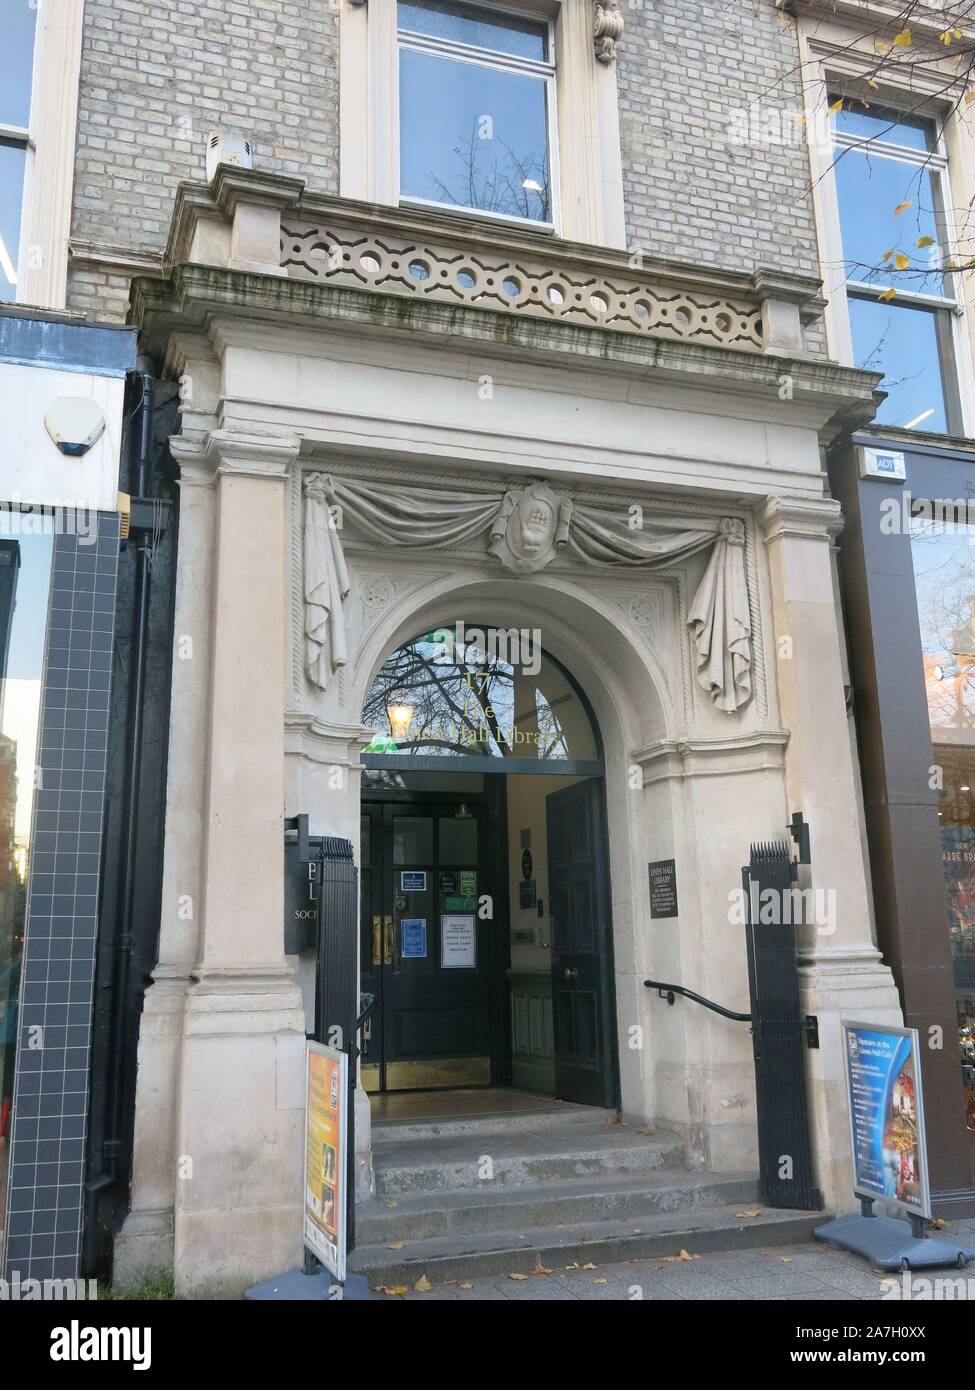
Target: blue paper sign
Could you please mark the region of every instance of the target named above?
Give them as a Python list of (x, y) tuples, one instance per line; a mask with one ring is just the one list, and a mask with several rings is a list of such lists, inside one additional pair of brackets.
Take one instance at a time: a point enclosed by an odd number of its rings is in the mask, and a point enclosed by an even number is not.
[(918, 1047), (917, 1030), (843, 1021), (842, 1025), (851, 1120), (851, 1138), (854, 1172), (854, 1190), (858, 1196), (882, 1199), (903, 1208), (906, 1212), (931, 1218), (931, 1212)]
[(427, 871), (402, 871), (401, 876), (401, 892), (405, 893), (412, 892), (425, 892), (427, 887)]
[(404, 919), (400, 921), (401, 939), (401, 958), (425, 958), (427, 954), (427, 928), (425, 919)]

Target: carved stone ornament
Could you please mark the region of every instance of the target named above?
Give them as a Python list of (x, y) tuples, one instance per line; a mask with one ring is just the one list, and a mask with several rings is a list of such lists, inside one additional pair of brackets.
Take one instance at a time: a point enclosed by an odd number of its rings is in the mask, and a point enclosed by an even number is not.
[(627, 524), (627, 513), (578, 501), (540, 481), (493, 492), (406, 485), (378, 488), (362, 481), (311, 472), (304, 478), (304, 525), (305, 671), (313, 685), (325, 690), (332, 674), (348, 661), (345, 604), (352, 588), (340, 536), (348, 530), (380, 551), (458, 549), (493, 555), (513, 573), (527, 575), (544, 568), (563, 550), (581, 563), (610, 570), (667, 568), (707, 549), (711, 555), (686, 619), (696, 653), (697, 681), (718, 708), (732, 713), (747, 703), (752, 693), (751, 621), (744, 562), (744, 526), (740, 519), (697, 515), (680, 517), (667, 513), (644, 517), (638, 530)]
[(624, 29), (624, 19), (620, 9), (620, 0), (597, 0), (594, 4), (594, 17), (593, 24), (595, 56), (601, 63), (611, 64), (616, 58), (616, 44), (622, 36)]
[(567, 542), (572, 505), (566, 497), (559, 498), (545, 483), (536, 482), (507, 492), (491, 528), (489, 550), (508, 569), (516, 573), (531, 573), (544, 568)]

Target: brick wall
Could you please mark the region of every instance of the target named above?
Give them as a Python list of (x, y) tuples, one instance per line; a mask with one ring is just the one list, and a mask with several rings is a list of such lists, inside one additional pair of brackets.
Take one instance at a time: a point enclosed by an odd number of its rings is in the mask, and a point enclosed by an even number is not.
[(763, 263), (819, 274), (807, 151), (800, 127), (790, 144), (734, 144), (728, 133), (737, 112), (766, 108), (801, 113), (797, 42), (794, 22), (778, 14), (770, 0), (627, 0), (625, 36), (619, 46), (618, 75), (628, 238), (653, 253), (729, 268), (749, 269)]
[[(338, 7), (331, 0), (96, 0), (86, 0), (72, 238), (133, 251), (158, 251), (164, 247), (178, 181), (204, 178), (206, 136), (214, 129), (241, 131), (253, 141), (256, 165), (277, 172), (300, 174), (314, 190), (336, 191), (338, 182)], [(69, 307), (102, 318), (124, 318), (128, 299), (128, 278), (75, 263), (69, 268)]]

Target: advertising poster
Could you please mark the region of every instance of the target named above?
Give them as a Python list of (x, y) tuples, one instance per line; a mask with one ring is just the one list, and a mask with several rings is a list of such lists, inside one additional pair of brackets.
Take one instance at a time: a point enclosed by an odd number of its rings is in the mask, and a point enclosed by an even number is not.
[(885, 1200), (910, 1213), (931, 1218), (917, 1030), (843, 1021), (843, 1033), (850, 1112), (855, 1194)]
[(346, 1273), (346, 1224), (348, 1055), (309, 1040), (306, 1053), (306, 1154), (304, 1244), (339, 1281), (343, 1283)]

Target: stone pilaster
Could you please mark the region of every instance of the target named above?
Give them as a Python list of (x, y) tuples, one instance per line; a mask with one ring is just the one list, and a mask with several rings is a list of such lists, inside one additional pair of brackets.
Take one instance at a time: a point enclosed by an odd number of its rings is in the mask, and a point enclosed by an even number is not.
[(802, 928), (800, 981), (804, 1010), (819, 1017), (821, 1049), (807, 1051), (807, 1072), (818, 1183), (829, 1208), (852, 1209), (849, 1121), (839, 1023), (842, 1017), (900, 1024), (901, 1010), (893, 978), (875, 945), (859, 822), (854, 818), (859, 799), (845, 705), (843, 666), (832, 571), (831, 544), (841, 525), (839, 504), (830, 499), (799, 501), (772, 498), (761, 515), (768, 553), (779, 702), (782, 724), (791, 731), (784, 762), (789, 811), (802, 811), (811, 827), (812, 864), (799, 886), (813, 889), (816, 921)]

